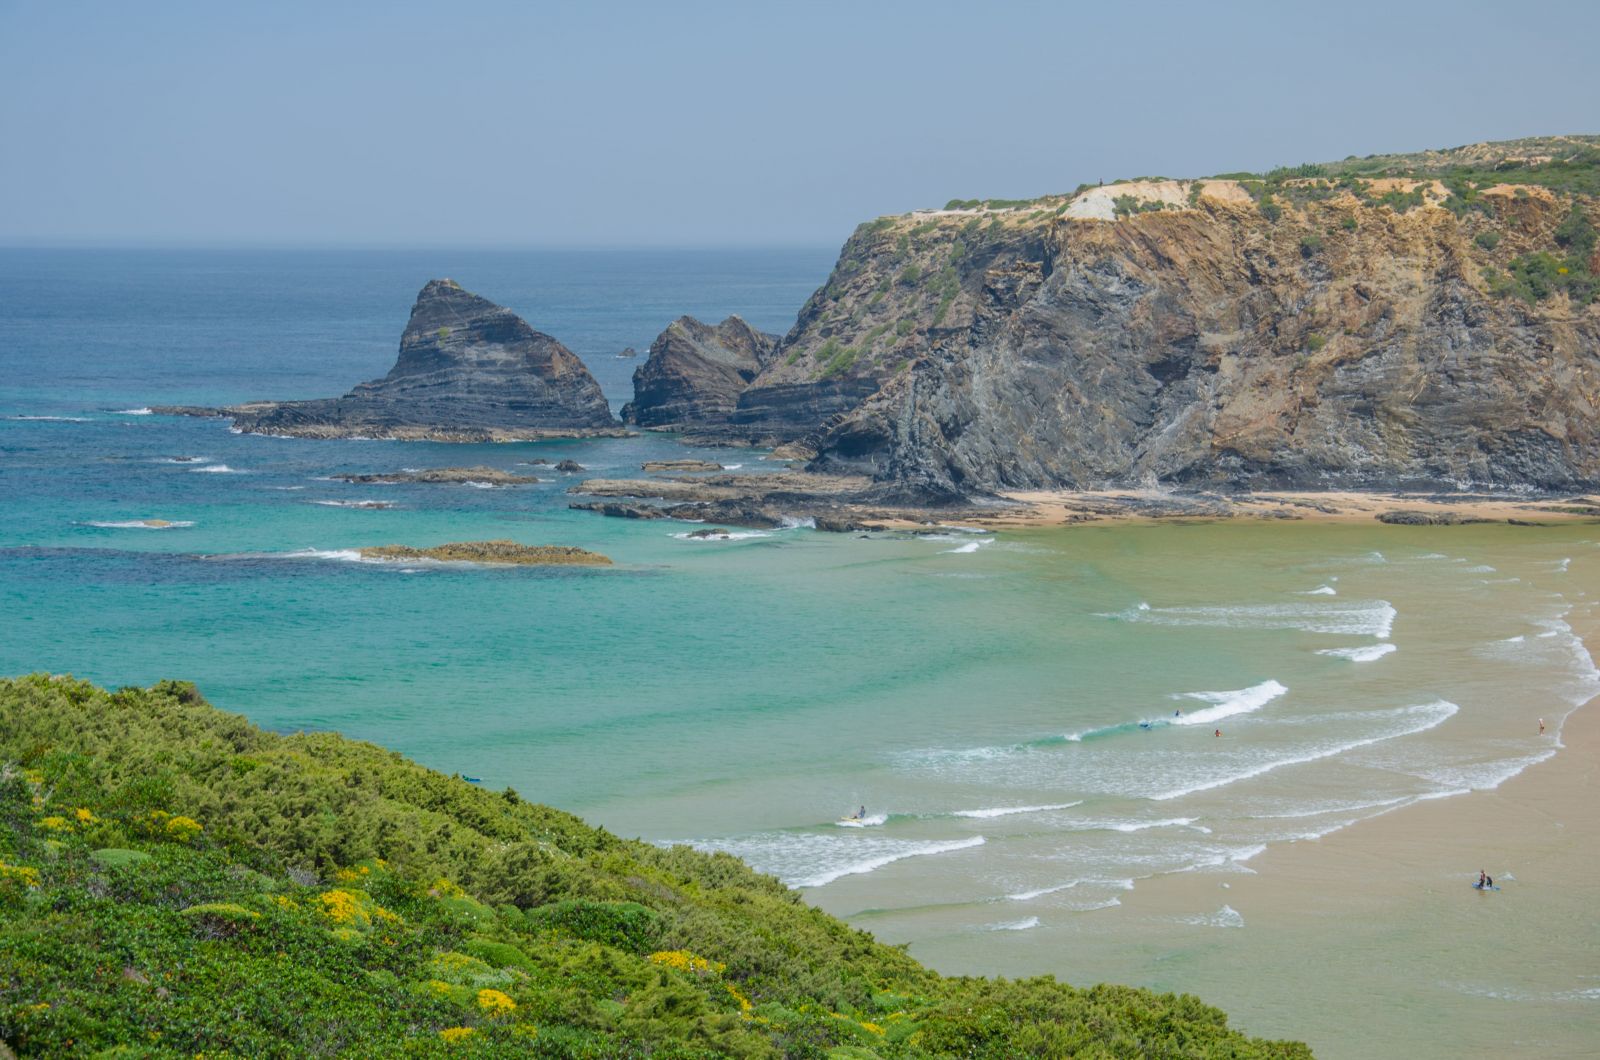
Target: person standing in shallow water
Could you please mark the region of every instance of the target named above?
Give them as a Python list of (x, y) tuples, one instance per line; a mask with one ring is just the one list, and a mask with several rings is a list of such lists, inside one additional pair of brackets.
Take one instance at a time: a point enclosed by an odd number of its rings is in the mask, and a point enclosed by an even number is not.
[(1219, 728), (1214, 731), (1214, 737), (1220, 738), (1221, 735), (1220, 728)]

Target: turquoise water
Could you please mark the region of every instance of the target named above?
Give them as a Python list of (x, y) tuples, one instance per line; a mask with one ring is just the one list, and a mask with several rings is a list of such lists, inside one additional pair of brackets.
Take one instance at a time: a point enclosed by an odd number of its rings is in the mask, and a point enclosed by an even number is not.
[[(664, 436), (482, 447), (234, 436), (223, 423), (140, 414), (147, 404), (329, 395), (388, 369), (414, 291), (438, 274), (511, 306), (582, 354), (619, 405), (635, 362), (614, 358), (686, 310), (711, 319), (733, 312), (780, 332), (829, 266), (828, 252), (533, 255), (2, 252), (0, 266), (0, 672), (67, 671), (113, 685), (189, 677), (217, 704), (277, 729), (335, 729), (645, 838), (730, 850), (803, 889), (810, 899), (950, 970), (1057, 971), (1081, 981), (1112, 965), (1124, 900), (1151, 882), (1189, 873), (1226, 883), (1273, 845), (1308, 841), (1410, 803), (1493, 787), (1557, 752), (1561, 719), (1595, 692), (1597, 672), (1572, 628), (1589, 622), (1600, 552), (1593, 528), (1169, 525), (989, 533), (948, 526), (921, 534), (825, 535), (801, 526), (701, 542), (682, 524), (616, 521), (566, 509), (571, 478), (521, 462), (573, 458), (597, 475), (633, 474), (650, 457), (700, 456), (761, 470), (763, 452), (691, 450)], [(353, 561), (354, 547), (494, 538), (595, 548), (617, 561), (606, 570), (509, 570)], [(471, 464), (539, 473), (545, 483), (505, 488), (338, 483), (331, 474)], [(1185, 954), (1235, 944), (1251, 913), (1218, 900), (1184, 913)], [(1208, 996), (1175, 962), (1126, 976)], [(1296, 1013), (1247, 1013), (1250, 1029), (1296, 1034)]]

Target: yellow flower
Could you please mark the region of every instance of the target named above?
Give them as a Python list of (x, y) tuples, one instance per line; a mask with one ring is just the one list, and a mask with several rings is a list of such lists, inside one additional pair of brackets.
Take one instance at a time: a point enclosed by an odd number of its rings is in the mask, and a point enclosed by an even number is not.
[(75, 810), (75, 816), (78, 822), (86, 824), (93, 823), (96, 819), (93, 814), (89, 809), (80, 807)]
[(43, 827), (49, 830), (56, 831), (60, 831), (69, 830), (70, 826), (68, 822), (64, 817), (58, 816), (48, 816), (41, 819), (39, 823)]
[(447, 1042), (454, 1044), (469, 1038), (475, 1033), (475, 1029), (468, 1027), (453, 1027), (440, 1030), (438, 1035)]
[(753, 1008), (753, 1004), (733, 983), (727, 983), (724, 987), (732, 997), (736, 1000), (740, 1007), (742, 1013), (749, 1013)]
[(27, 888), (39, 888), (39, 874), (37, 869), (25, 866), (12, 866), (0, 860), (0, 883), (10, 880), (17, 881)]
[(478, 991), (476, 998), (479, 1008), (490, 1015), (499, 1015), (509, 1013), (515, 1010), (516, 1002), (503, 992), (493, 989), (486, 988)]
[(451, 989), (450, 984), (437, 979), (432, 979), (427, 981), (426, 985), (435, 996), (440, 997), (445, 997), (449, 996)]
[(860, 1026), (872, 1033), (880, 1035), (886, 1034), (885, 1029), (880, 1025), (870, 1022), (861, 1022)]
[(272, 895), (272, 901), (278, 906), (285, 909), (291, 910), (299, 908), (299, 903), (289, 896), (283, 895)]
[(685, 950), (661, 951), (650, 954), (648, 959), (657, 964), (698, 975), (719, 974), (727, 968), (724, 964), (696, 956)]
[(462, 897), (466, 894), (463, 889), (456, 884), (444, 878), (438, 878), (430, 889), (430, 894), (435, 897)]
[(200, 833), (203, 829), (199, 823), (191, 818), (184, 816), (174, 816), (165, 821), (165, 829), (169, 835), (181, 842), (188, 842)]
[(336, 889), (322, 893), (319, 897), (323, 905), (323, 913), (338, 924), (359, 923), (365, 925), (370, 923), (370, 916), (364, 911), (355, 895), (348, 891)]

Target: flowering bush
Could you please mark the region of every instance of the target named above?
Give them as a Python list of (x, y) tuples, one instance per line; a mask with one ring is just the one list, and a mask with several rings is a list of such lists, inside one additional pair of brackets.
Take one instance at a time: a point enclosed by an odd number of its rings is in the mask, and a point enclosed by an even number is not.
[(718, 975), (725, 970), (726, 965), (703, 958), (682, 949), (672, 951), (660, 951), (650, 954), (648, 959), (654, 963), (699, 976)]
[(467, 1040), (476, 1033), (474, 1028), (458, 1026), (443, 1029), (439, 1031), (439, 1036), (448, 1043), (454, 1044)]
[(479, 1008), (492, 1017), (509, 1013), (516, 1009), (516, 1002), (508, 995), (498, 990), (486, 988), (478, 991), (476, 1001)]

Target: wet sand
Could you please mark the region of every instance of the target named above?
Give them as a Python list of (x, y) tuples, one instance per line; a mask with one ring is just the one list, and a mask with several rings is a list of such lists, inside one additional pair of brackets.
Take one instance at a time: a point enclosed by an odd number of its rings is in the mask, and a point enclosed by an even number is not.
[[(1249, 863), (1252, 874), (1182, 875), (1143, 882), (1124, 902), (1128, 916), (1156, 919), (1216, 910), (1223, 902), (1242, 916), (1246, 929), (1224, 939), (1185, 976), (1192, 990), (1228, 1011), (1234, 1023), (1252, 1032), (1302, 1038), (1322, 1057), (1588, 1057), (1600, 1052), (1600, 834), (1600, 707), (1592, 700), (1547, 734), (1558, 753), (1490, 790), (1418, 803), (1312, 841), (1276, 845)], [(1495, 877), (1502, 890), (1484, 893), (1471, 888), (1481, 867)], [(1593, 629), (1585, 633), (1591, 653), (1600, 647)]]
[(1020, 507), (981, 514), (969, 521), (997, 529), (1176, 519), (1259, 519), (1341, 523), (1372, 523), (1382, 513), (1407, 512), (1438, 522), (1511, 522), (1541, 524), (1600, 521), (1600, 501), (1586, 496), (1525, 498), (1504, 496), (1392, 493), (1341, 491), (1268, 491), (1244, 494), (1188, 494), (1157, 490), (1055, 491), (1016, 491), (1003, 496)]

